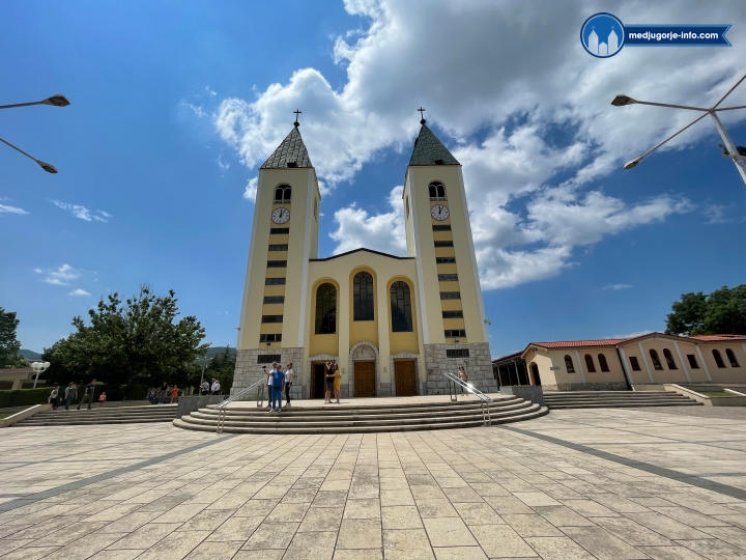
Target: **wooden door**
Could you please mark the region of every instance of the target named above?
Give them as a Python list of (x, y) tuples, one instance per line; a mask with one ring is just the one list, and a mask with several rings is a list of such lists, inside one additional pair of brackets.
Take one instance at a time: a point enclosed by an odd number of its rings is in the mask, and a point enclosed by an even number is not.
[(395, 392), (396, 396), (413, 396), (417, 394), (416, 363), (414, 360), (397, 360), (394, 362), (395, 374)]
[(354, 397), (376, 397), (375, 376), (375, 362), (371, 361), (356, 361), (354, 364)]

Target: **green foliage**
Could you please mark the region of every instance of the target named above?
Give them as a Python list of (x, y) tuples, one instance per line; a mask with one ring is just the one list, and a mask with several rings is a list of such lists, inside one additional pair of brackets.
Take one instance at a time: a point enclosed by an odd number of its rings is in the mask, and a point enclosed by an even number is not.
[[(204, 375), (210, 383), (214, 377), (219, 379), (223, 391), (227, 391), (231, 386), (235, 369), (236, 355), (235, 351), (229, 347), (225, 347), (220, 351), (214, 353), (212, 358), (209, 362)], [(199, 380), (196, 381), (195, 386), (199, 384)]]
[(667, 316), (666, 333), (671, 334), (696, 335), (705, 334), (746, 334), (746, 283), (733, 288), (729, 288), (725, 286), (706, 295), (701, 292), (683, 294), (679, 300), (673, 304), (671, 313)]
[(19, 355), (20, 345), (16, 337), (16, 331), (19, 321), (16, 317), (16, 313), (7, 311), (0, 306), (0, 367), (10, 366), (11, 367), (25, 365), (25, 360)]
[(200, 344), (205, 335), (204, 329), (194, 316), (188, 316), (176, 321), (179, 312), (175, 293), (171, 289), (164, 298), (153, 295), (148, 287), (142, 287), (137, 296), (126, 300), (123, 304), (117, 292), (99, 301), (96, 308), (88, 311), (88, 324), (79, 316), (71, 321), (77, 332), (57, 342), (43, 353), (43, 359), (53, 364), (45, 375), (49, 382), (83, 381), (93, 378), (110, 386), (131, 385), (159, 385), (164, 382), (184, 384), (196, 371), (195, 361), (204, 349)]
[(50, 388), (38, 388), (36, 389), (30, 389), (12, 390), (0, 391), (0, 408), (19, 406), (29, 406), (37, 404), (46, 404), (51, 390)]

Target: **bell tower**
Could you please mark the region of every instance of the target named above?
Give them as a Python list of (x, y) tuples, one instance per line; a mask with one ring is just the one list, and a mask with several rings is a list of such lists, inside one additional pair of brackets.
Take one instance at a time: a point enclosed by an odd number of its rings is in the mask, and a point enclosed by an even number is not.
[(293, 362), (296, 375), (301, 379), (304, 375), (303, 346), (307, 321), (307, 292), (309, 259), (317, 258), (320, 195), (316, 174), (300, 133), (298, 118), (300, 111), (296, 111), (296, 119), (292, 130), (260, 168), (253, 220), (251, 241), (241, 310), (236, 363), (232, 393), (253, 383), (261, 376), (261, 365), (274, 361)]
[(464, 187), (461, 165), (429, 128), (423, 115), (420, 131), (415, 143), (406, 174), (403, 195), (407, 248), (408, 256), (416, 257), (417, 269), (417, 292), (422, 333), (427, 393), (441, 393), (447, 391), (446, 384), (441, 374), (445, 370), (453, 372), (461, 365), (465, 367), (471, 381), (482, 391), (497, 391), (497, 386), (492, 371), (491, 357), (485, 323), (483, 303)]

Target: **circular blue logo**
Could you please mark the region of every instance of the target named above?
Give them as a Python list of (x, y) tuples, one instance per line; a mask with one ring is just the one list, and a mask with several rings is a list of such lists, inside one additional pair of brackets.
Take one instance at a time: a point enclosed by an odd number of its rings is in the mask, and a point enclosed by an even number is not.
[(607, 58), (616, 55), (622, 48), (624, 44), (625, 33), (623, 24), (617, 17), (610, 13), (602, 12), (591, 16), (586, 20), (581, 28), (580, 35), (581, 43), (586, 51), (595, 57), (602, 58)]

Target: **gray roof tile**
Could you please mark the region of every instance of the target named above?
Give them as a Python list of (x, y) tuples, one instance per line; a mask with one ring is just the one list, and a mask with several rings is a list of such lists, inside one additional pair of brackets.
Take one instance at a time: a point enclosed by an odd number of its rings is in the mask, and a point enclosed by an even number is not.
[(309, 168), (313, 167), (307, 151), (297, 126), (294, 126), (290, 133), (286, 137), (270, 157), (265, 162), (261, 167), (262, 169), (295, 167), (300, 168)]
[(461, 165), (450, 152), (423, 122), (420, 132), (415, 142), (409, 166), (453, 165)]

